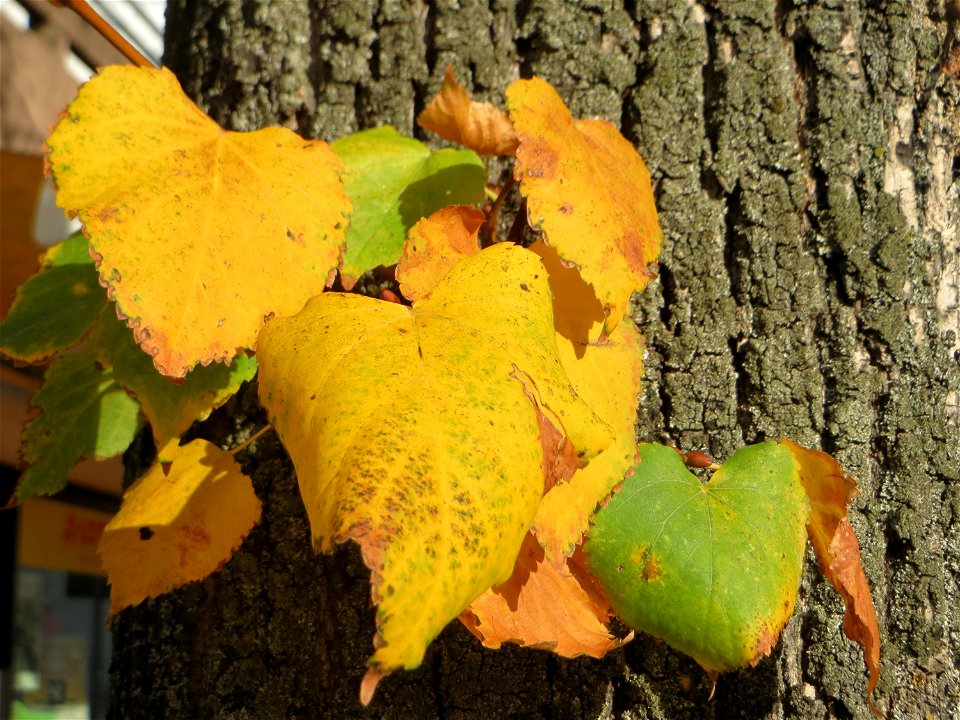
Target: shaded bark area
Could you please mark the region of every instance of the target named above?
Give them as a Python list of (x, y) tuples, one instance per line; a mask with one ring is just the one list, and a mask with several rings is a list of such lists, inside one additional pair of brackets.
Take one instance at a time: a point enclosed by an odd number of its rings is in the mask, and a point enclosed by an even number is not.
[[(949, 717), (960, 699), (960, 431), (958, 427), (958, 181), (956, 159), (960, 31), (945, 2), (733, 2), (504, 0), (441, 2), (359, 0), (348, 3), (169, 1), (166, 62), (216, 120), (241, 130), (277, 123), (326, 139), (387, 122), (407, 133), (450, 62), (479, 96), (500, 102), (502, 90), (516, 76), (541, 75), (557, 86), (576, 116), (607, 116), (638, 146), (652, 173), (666, 241), (659, 280), (638, 297), (637, 315), (650, 349), (637, 436), (727, 456), (745, 443), (785, 436), (832, 452), (860, 482), (861, 494), (851, 515), (882, 625), (883, 673), (877, 697), (891, 718)], [(264, 504), (265, 518), (222, 573), (121, 614), (114, 622), (112, 717), (761, 718), (868, 718), (862, 655), (841, 633), (843, 605), (809, 561), (796, 612), (774, 653), (753, 668), (722, 677), (711, 702), (709, 680), (692, 661), (643, 636), (603, 660), (564, 660), (535, 650), (486, 651), (455, 622), (432, 644), (420, 668), (384, 679), (371, 707), (360, 708), (356, 694), (375, 628), (366, 570), (352, 546), (330, 557), (314, 556), (291, 465), (276, 439), (268, 436), (240, 456)], [(234, 444), (264, 422), (253, 387), (196, 431), (224, 445)]]

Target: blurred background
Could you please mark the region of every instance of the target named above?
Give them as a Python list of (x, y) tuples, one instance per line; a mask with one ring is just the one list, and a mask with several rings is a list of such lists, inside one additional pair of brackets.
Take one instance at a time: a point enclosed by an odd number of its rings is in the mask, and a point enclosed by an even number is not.
[[(31, 498), (19, 507), (0, 511), (0, 718), (96, 719), (105, 717), (111, 638), (107, 627), (108, 589), (96, 550), (103, 528), (120, 503), (122, 468), (119, 458), (104, 462), (85, 461), (71, 472), (69, 488), (52, 498)], [(43, 173), (43, 143), (50, 129), (82, 83), (103, 65), (128, 63), (121, 54), (74, 13), (43, 0), (0, 0), (0, 315), (5, 317), (18, 286), (36, 271), (43, 249), (63, 240), (80, 225), (67, 219), (54, 203), (53, 189)], [(20, 433), (30, 414), (29, 400), (42, 381), (43, 367), (17, 367), (0, 360), (0, 497), (6, 497), (18, 482)], [(92, 7), (149, 58), (159, 64), (163, 46), (165, 0), (87, 0)]]

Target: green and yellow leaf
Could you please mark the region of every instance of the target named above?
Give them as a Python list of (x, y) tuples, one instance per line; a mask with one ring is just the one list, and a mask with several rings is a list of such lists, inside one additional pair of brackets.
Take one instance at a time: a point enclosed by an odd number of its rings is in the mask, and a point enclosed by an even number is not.
[(804, 555), (809, 507), (792, 454), (784, 445), (768, 442), (739, 449), (705, 484), (689, 471), (674, 448), (642, 443), (633, 473), (594, 518), (594, 524), (584, 545), (588, 564), (609, 597), (614, 610), (629, 626), (660, 638), (691, 657), (713, 674), (755, 663), (773, 648), (795, 605)]
[(294, 462), (315, 540), (323, 551), (349, 538), (357, 541), (372, 572), (373, 593), (378, 605), (377, 648), (362, 692), (368, 700), (379, 677), (395, 668), (417, 666), (429, 641), (484, 590), (510, 577), (518, 550), (538, 505), (544, 483), (538, 412), (560, 428), (584, 459), (593, 457), (610, 443), (609, 429), (574, 394), (557, 355), (548, 282), (540, 260), (526, 249), (500, 244), (468, 257), (453, 267), (427, 298), (409, 307), (358, 296), (329, 293), (313, 299), (297, 317), (270, 321), (259, 337), (260, 397)]
[(473, 151), (447, 149), (431, 153), (427, 147), (415, 139), (404, 137), (392, 127), (385, 126), (337, 139), (331, 146), (345, 164), (344, 181), (347, 193), (353, 203), (353, 212), (347, 235), (347, 248), (341, 273), (344, 286), (348, 291), (365, 271), (381, 266), (390, 266), (398, 261), (408, 230), (419, 220), (448, 205), (469, 205), (483, 202), (486, 169)]

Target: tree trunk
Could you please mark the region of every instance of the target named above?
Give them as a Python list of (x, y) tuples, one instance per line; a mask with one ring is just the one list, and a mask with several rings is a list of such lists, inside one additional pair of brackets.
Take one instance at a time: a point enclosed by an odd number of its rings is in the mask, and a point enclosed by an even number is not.
[[(851, 513), (881, 623), (883, 658), (878, 701), (891, 718), (950, 718), (960, 704), (960, 378), (958, 374), (958, 134), (960, 39), (957, 1), (887, 2), (543, 0), (353, 0), (341, 3), (168, 0), (167, 64), (218, 122), (244, 130), (277, 123), (327, 139), (387, 122), (407, 134), (450, 61), (476, 95), (502, 103), (502, 90), (514, 78), (541, 75), (556, 86), (576, 116), (606, 116), (637, 144), (652, 173), (665, 240), (659, 278), (638, 299), (637, 317), (650, 348), (638, 436), (726, 457), (746, 443), (785, 436), (833, 453), (859, 481), (861, 493)], [(421, 668), (387, 677), (366, 710), (356, 699), (375, 627), (366, 570), (351, 543), (332, 556), (314, 556), (291, 463), (273, 435), (242, 456), (264, 505), (264, 519), (221, 573), (120, 614), (114, 623), (112, 717), (201, 718), (829, 718), (868, 717), (862, 654), (841, 632), (843, 605), (809, 560), (795, 614), (773, 654), (753, 668), (722, 676), (711, 701), (709, 679), (693, 661), (643, 635), (603, 660), (564, 660), (545, 652), (518, 649), (486, 650), (455, 622), (431, 646)], [(251, 388), (198, 431), (225, 445), (265, 419)]]

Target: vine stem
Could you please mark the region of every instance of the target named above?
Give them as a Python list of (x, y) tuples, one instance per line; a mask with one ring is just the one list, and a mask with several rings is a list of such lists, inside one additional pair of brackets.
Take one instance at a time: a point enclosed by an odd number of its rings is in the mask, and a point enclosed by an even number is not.
[(155, 69), (155, 65), (132, 45), (91, 7), (87, 4), (86, 0), (51, 0), (52, 4), (68, 8), (81, 17), (85, 22), (96, 30), (130, 61), (138, 67)]
[(498, 221), (499, 212), (506, 196), (513, 189), (514, 181), (512, 171), (508, 176), (496, 199), (493, 203), (481, 229), (481, 247), (487, 247), (496, 243), (496, 229)]
[(274, 427), (269, 423), (261, 428), (247, 439), (237, 446), (229, 451), (231, 455), (235, 456), (270, 430)]

